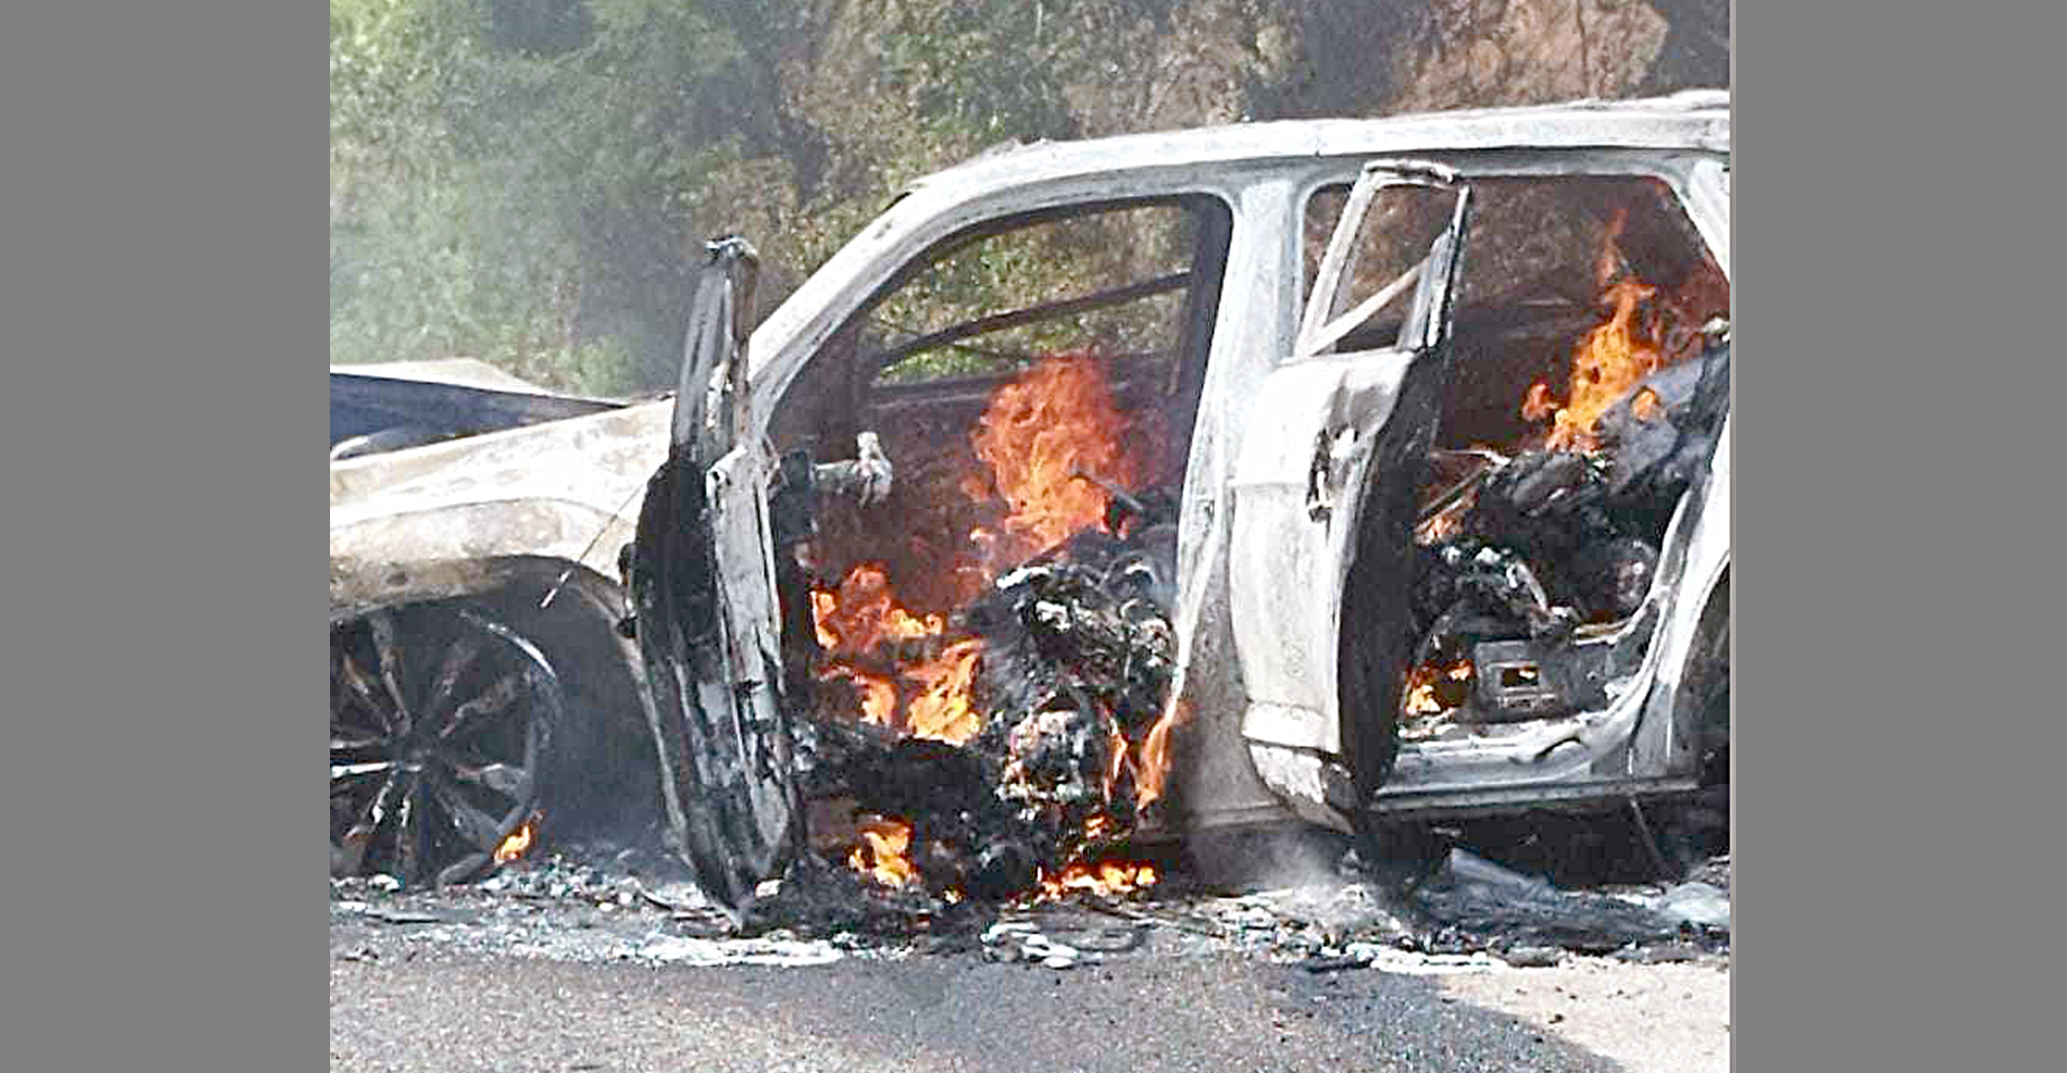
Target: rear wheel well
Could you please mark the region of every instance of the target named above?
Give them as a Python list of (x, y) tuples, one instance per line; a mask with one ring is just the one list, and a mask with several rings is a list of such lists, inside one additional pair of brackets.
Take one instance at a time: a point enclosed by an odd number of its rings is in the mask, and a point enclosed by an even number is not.
[(545, 557), (513, 557), (499, 563), (507, 580), (501, 587), (472, 596), (539, 647), (553, 667), (566, 694), (566, 725), (558, 730), (545, 801), (555, 833), (614, 830), (658, 807), (658, 769), (642, 694), (642, 662), (635, 644), (616, 631), (627, 609), (622, 586), (585, 566)]

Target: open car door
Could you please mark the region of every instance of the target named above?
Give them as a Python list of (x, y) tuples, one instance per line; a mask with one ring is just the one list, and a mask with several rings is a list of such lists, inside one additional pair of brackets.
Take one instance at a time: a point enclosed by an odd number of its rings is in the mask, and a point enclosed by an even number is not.
[(1354, 778), (1347, 787), (1323, 776), (1319, 792), (1345, 828), (1354, 824), (1391, 767), (1396, 751), (1397, 690), (1413, 644), (1408, 621), (1414, 525), (1425, 460), (1433, 439), (1450, 364), (1451, 314), (1469, 215), (1470, 190), (1440, 164), (1381, 160), (1368, 164), (1350, 191), (1310, 289), (1293, 351), (1263, 382), (1235, 468), (1230, 557), (1232, 626), (1250, 703), (1242, 733), (1253, 742), (1296, 750)]
[(739, 918), (750, 904), (758, 882), (779, 870), (801, 837), (801, 809), (791, 765), (792, 737), (780, 698), (779, 624), (767, 506), (770, 454), (757, 439), (743, 435), (747, 406), (745, 349), (757, 259), (742, 239), (712, 242), (691, 310), (682, 376), (675, 405), (669, 458), (649, 482), (637, 529), (629, 579), (674, 849), (690, 863), (706, 895)]

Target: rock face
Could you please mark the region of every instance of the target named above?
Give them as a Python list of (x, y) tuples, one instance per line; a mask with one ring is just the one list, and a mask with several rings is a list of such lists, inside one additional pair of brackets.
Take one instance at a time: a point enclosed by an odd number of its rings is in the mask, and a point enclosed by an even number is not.
[(1235, 0), (1194, 0), (1172, 5), (1162, 21), (1145, 20), (1128, 32), (1142, 61), (1070, 85), (1070, 106), (1085, 135), (1161, 129), (1237, 120), (1343, 115), (1383, 115), (1417, 111), (1553, 102), (1584, 97), (1614, 98), (1729, 85), (1729, 4), (1721, 0), (1434, 0), (1380, 5), (1334, 0), (1271, 5)]
[[(1096, 136), (1239, 121), (1336, 115), (1367, 115), (1656, 94), (1687, 88), (1728, 86), (1730, 9), (1727, 0), (1408, 0), (1373, 5), (1365, 0), (1298, 0), (1284, 4), (1247, 0), (1104, 0), (1046, 12), (1043, 22), (987, 27), (1021, 42), (1029, 67), (1051, 77), (1045, 88), (1059, 96), (1058, 130), (997, 132), (1004, 136)], [(886, 76), (868, 63), (877, 50), (861, 45), (886, 17), (875, 5), (834, 5), (828, 21), (786, 59), (781, 79), (803, 110), (837, 141), (867, 136), (862, 116), (907, 105), (884, 99)], [(925, 0), (892, 5), (892, 20), (924, 14)]]
[(1195, 0), (1174, 5), (1158, 33), (1145, 20), (1135, 43), (1148, 62), (1073, 84), (1069, 102), (1086, 135), (1170, 128), (1218, 122), (1340, 114), (1363, 115), (1548, 102), (1584, 97), (1615, 98), (1729, 84), (1729, 4), (1724, 0), (1437, 0), (1382, 5), (1322, 0), (1279, 6), (1228, 0)]
[(1668, 22), (1654, 7), (1639, 0), (1437, 0), (1429, 5), (1421, 30), (1396, 43), (1392, 51), (1396, 90), (1387, 106), (1393, 111), (1422, 111), (1504, 104), (1542, 103), (1581, 97), (1615, 98), (1633, 95), (1650, 72), (1667, 36)]

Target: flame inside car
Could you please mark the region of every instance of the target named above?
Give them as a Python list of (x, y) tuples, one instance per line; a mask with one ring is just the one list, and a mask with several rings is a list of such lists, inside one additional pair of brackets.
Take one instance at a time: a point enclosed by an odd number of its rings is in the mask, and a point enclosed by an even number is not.
[(958, 642), (950, 646), (938, 657), (910, 668), (907, 673), (919, 685), (921, 692), (912, 700), (909, 712), (908, 729), (911, 736), (959, 744), (973, 737), (982, 724), (975, 707), (972, 692), (977, 663), (983, 648), (982, 641), (972, 639)]
[[(1700, 291), (1716, 282), (1700, 273), (1680, 289), (1689, 293), (1667, 295), (1637, 276), (1620, 251), (1618, 240), (1627, 225), (1627, 209), (1618, 212), (1606, 229), (1596, 266), (1597, 286), (1601, 289), (1600, 304), (1611, 311), (1607, 319), (1579, 339), (1571, 356), (1567, 399), (1559, 403), (1546, 382), (1538, 380), (1527, 389), (1520, 412), (1528, 422), (1551, 421), (1544, 443), (1547, 448), (1591, 452), (1601, 447), (1595, 433), (1600, 417), (1648, 375), (1697, 354), (1695, 323), (1689, 311)], [(1632, 400), (1632, 408), (1639, 419), (1654, 420), (1659, 408), (1655, 392)]]
[(1464, 659), (1446, 668), (1426, 664), (1413, 668), (1408, 677), (1406, 711), (1413, 716), (1435, 714), (1458, 707), (1468, 692), (1470, 682), (1475, 672), (1470, 660)]
[[(935, 490), (990, 509), (984, 524), (969, 527), (963, 548), (928, 566), (944, 575), (978, 578), (983, 592), (1002, 574), (1082, 533), (1104, 530), (1114, 488), (1128, 486), (1146, 475), (1155, 433), (1132, 429), (1108, 382), (1107, 362), (1090, 352), (1069, 352), (1048, 356), (992, 391), (968, 441), (978, 467)], [(820, 586), (810, 593), (815, 632), (823, 653), (818, 677), (852, 684), (858, 708), (850, 716), (904, 736), (960, 745), (973, 741), (993, 716), (978, 693), (986, 642), (960, 625), (959, 607), (907, 608), (883, 561), (865, 561), (851, 567), (836, 586)], [(1174, 710), (1132, 736), (1109, 712), (1102, 713), (1104, 749), (1100, 787), (1106, 807), (1126, 796), (1136, 809), (1162, 796), (1170, 761), (1170, 736), (1182, 719)], [(1100, 807), (1081, 825), (1075, 859), (1039, 875), (1039, 888), (1048, 898), (1075, 891), (1122, 894), (1154, 883), (1152, 866), (1113, 861), (1085, 863), (1082, 853), (1120, 825)], [(905, 887), (919, 875), (908, 857), (914, 830), (908, 818), (890, 816), (867, 821), (847, 857), (851, 868), (885, 887)], [(1013, 728), (1015, 746), (1056, 722), (1043, 716)], [(1003, 777), (1018, 792), (1026, 793), (1031, 780), (1023, 766), (1011, 764)]]
[(1115, 403), (1104, 373), (1104, 364), (1086, 352), (1053, 356), (995, 392), (972, 438), (977, 455), (989, 466), (997, 492), (1011, 508), (1001, 527), (1016, 538), (1020, 557), (1051, 547), (1077, 533), (1102, 525), (1110, 495), (1097, 484), (1079, 479), (1079, 474), (1093, 474), (1125, 487), (1138, 482), (1144, 467), (1126, 438), (1128, 422)]
[(820, 677), (847, 680), (861, 689), (861, 720), (916, 736), (960, 744), (977, 730), (967, 697), (969, 672), (981, 643), (966, 640), (932, 656), (906, 657), (904, 653), (913, 642), (938, 641), (946, 625), (941, 614), (915, 616), (898, 603), (881, 563), (865, 562), (853, 567), (836, 589), (812, 592), (814, 623), (819, 642), (829, 656)]

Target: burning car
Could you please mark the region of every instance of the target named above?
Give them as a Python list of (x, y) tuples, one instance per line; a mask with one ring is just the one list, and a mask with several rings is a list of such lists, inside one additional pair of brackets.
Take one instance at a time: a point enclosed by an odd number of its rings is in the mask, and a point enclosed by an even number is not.
[[(680, 388), (669, 412), (641, 407), (508, 433), (506, 469), (478, 481), (564, 488), (560, 466), (538, 464), (528, 435), (607, 445), (576, 430), (640, 423), (655, 454), (625, 574), (661, 787), (672, 835), (712, 898), (735, 909), (806, 849), (832, 850), (875, 884), (952, 900), (1017, 889), (1121, 889), (1154, 881), (1143, 844), (1302, 821), (1378, 840), (1395, 823), (1548, 807), (1593, 807), (1690, 793), (1717, 772), (1727, 743), (1729, 499), (1729, 111), (1723, 92), (1357, 121), (1276, 122), (1004, 149), (916, 183), (749, 333), (755, 255), (743, 240), (714, 243), (694, 306)], [(596, 565), (567, 546), (590, 524), (560, 528), (547, 560)], [(615, 476), (575, 498), (605, 504), (622, 486)], [(515, 547), (447, 547), (470, 563)]]
[(875, 884), (953, 898), (1024, 889), (1126, 889), (1155, 879), (1136, 851), (1153, 841), (1306, 821), (1380, 840), (1398, 822), (1680, 795), (1725, 771), (1728, 702), (1728, 109), (1724, 94), (1371, 120), (1273, 123), (1010, 149), (921, 181), (749, 334), (754, 255), (742, 241), (712, 247), (675, 400), (629, 404), (551, 396), (520, 384), (332, 375), (332, 868), (453, 882), (522, 850), (539, 820), (658, 796), (677, 847), (716, 899), (735, 907), (800, 851), (830, 850)]

